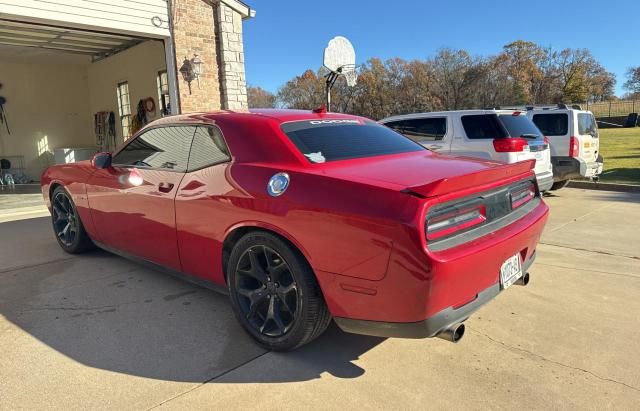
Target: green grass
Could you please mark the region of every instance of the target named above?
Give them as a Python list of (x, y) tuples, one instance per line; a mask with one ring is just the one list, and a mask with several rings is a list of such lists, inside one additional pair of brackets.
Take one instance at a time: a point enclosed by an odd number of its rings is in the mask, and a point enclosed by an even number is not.
[(604, 159), (604, 170), (600, 180), (604, 182), (632, 184), (640, 185), (640, 127), (634, 128), (626, 128), (604, 129), (599, 129), (600, 141), (600, 152)]

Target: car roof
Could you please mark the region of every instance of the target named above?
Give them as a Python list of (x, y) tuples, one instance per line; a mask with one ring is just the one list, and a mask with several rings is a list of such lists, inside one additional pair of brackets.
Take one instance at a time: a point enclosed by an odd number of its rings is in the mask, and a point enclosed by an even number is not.
[(511, 114), (515, 112), (519, 112), (526, 115), (526, 111), (522, 110), (508, 109), (469, 109), (467, 110), (457, 110), (445, 111), (427, 112), (399, 115), (385, 118), (379, 121), (380, 123), (384, 123), (392, 121), (423, 118), (453, 115), (471, 115), (494, 114)]
[(189, 124), (213, 124), (218, 120), (235, 120), (239, 121), (248, 120), (257, 120), (274, 121), (278, 123), (283, 123), (292, 121), (336, 119), (363, 118), (356, 116), (347, 114), (309, 110), (281, 109), (251, 109), (247, 110), (220, 110), (167, 116), (160, 119), (156, 120), (149, 124), (155, 126)]

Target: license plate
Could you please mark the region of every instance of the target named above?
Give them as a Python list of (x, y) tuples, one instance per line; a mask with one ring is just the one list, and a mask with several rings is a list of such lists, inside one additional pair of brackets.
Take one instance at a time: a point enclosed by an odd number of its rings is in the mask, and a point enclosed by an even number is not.
[(516, 281), (523, 275), (522, 270), (520, 252), (505, 261), (502, 265), (500, 271), (501, 288), (505, 289), (512, 285)]

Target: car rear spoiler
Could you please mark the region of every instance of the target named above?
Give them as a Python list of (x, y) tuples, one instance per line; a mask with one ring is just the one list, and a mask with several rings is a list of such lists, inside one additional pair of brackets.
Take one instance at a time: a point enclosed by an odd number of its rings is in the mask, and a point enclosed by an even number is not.
[(412, 186), (402, 191), (417, 194), (423, 197), (433, 197), (477, 186), (494, 182), (524, 174), (528, 172), (531, 174), (536, 162), (532, 159), (512, 164), (507, 164), (484, 170), (478, 171), (473, 173), (456, 176), (448, 178), (444, 178), (425, 184)]

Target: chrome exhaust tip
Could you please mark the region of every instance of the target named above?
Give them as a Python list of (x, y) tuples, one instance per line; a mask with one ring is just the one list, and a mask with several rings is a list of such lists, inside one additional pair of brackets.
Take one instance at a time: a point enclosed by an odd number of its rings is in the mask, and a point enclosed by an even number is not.
[(463, 338), (465, 331), (465, 325), (461, 323), (452, 325), (452, 326), (442, 331), (439, 334), (435, 335), (439, 338), (455, 343), (459, 342)]
[(530, 276), (528, 272), (526, 273), (513, 284), (515, 284), (523, 286), (527, 286), (529, 284)]

